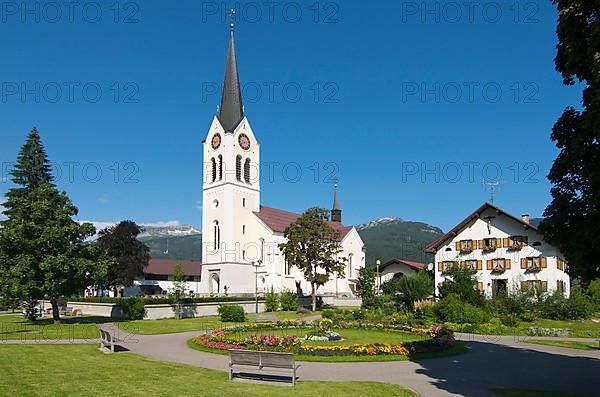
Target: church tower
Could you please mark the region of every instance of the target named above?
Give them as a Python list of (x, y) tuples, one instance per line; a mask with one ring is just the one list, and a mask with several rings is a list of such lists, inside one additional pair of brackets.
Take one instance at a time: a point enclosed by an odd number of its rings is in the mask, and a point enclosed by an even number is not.
[(342, 209), (341, 211), (339, 204), (338, 191), (338, 187), (337, 180), (334, 186), (334, 198), (333, 207), (331, 211), (331, 221), (333, 222), (337, 222), (342, 223)]
[(206, 292), (213, 294), (225, 292), (223, 287), (228, 286), (231, 293), (238, 292), (231, 288), (235, 283), (231, 275), (251, 277), (251, 267), (244, 248), (250, 241), (248, 229), (254, 220), (253, 212), (260, 211), (260, 146), (244, 113), (234, 37), (233, 10), (231, 16), (229, 49), (227, 57), (221, 103), (203, 143), (203, 165), (202, 224), (202, 283)]

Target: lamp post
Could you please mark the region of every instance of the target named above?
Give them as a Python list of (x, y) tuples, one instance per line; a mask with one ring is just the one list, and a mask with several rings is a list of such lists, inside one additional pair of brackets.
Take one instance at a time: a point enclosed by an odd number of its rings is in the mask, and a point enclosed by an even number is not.
[(381, 260), (377, 258), (376, 263), (377, 275), (378, 281), (378, 285), (377, 290), (378, 294), (379, 294), (381, 287), (381, 279), (380, 268)]
[(262, 263), (262, 260), (258, 259), (260, 260), (250, 262), (253, 264), (251, 265), (255, 267), (255, 312), (257, 315), (259, 310), (258, 295), (258, 267), (260, 267)]

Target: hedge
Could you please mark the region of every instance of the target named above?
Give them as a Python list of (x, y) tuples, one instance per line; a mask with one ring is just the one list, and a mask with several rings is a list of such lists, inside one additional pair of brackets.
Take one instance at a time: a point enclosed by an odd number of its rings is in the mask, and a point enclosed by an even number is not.
[[(189, 298), (181, 299), (180, 303), (184, 304), (199, 303), (219, 303), (230, 302), (251, 301), (255, 301), (254, 297), (227, 296), (229, 297), (211, 297)], [(128, 300), (132, 298), (118, 298), (104, 297), (80, 298), (75, 297), (68, 300), (72, 302), (107, 303), (121, 304), (121, 302)], [(134, 298), (143, 300), (145, 305), (174, 304), (178, 302), (175, 299), (167, 297), (163, 298), (146, 298), (136, 297)], [(259, 297), (259, 301), (263, 301), (264, 299)]]

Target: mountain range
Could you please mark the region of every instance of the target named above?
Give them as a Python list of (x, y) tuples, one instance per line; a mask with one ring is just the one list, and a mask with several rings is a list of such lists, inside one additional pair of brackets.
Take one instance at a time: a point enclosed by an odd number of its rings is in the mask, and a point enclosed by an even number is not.
[[(423, 247), (443, 235), (442, 229), (420, 222), (405, 221), (400, 218), (385, 217), (357, 226), (357, 229), (367, 248), (366, 255), (366, 262), (373, 265), (378, 257), (384, 263), (392, 258), (397, 258), (426, 263), (431, 262), (434, 256), (422, 252)], [(191, 260), (201, 261), (202, 235), (198, 230), (189, 225), (166, 227), (145, 227), (145, 232), (138, 238), (149, 246), (152, 258)]]

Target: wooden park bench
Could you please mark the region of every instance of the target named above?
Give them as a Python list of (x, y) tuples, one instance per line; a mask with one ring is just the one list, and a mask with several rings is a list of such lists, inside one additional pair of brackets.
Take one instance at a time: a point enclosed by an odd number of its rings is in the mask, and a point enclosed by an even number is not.
[(115, 343), (117, 339), (108, 331), (104, 331), (106, 330), (99, 329), (100, 333), (100, 350), (104, 351), (104, 347), (109, 348), (110, 348), (110, 353), (114, 353), (115, 349)]
[(294, 387), (296, 383), (296, 373), (300, 365), (296, 365), (293, 354), (287, 353), (271, 352), (247, 350), (232, 350), (229, 350), (230, 359), (229, 368), (229, 379), (240, 378), (246, 378), (270, 381), (281, 381), (290, 382)]

